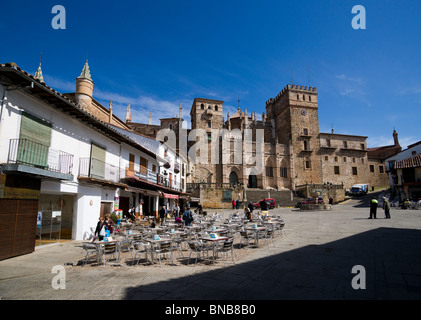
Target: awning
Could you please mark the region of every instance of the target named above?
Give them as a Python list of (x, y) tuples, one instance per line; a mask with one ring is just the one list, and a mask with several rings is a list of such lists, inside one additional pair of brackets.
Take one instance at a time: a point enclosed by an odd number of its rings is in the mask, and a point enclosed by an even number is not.
[(164, 198), (177, 199), (178, 199), (178, 195), (171, 194), (165, 193), (163, 193)]
[(157, 191), (150, 190), (144, 189), (128, 186), (129, 187), (125, 188), (126, 191), (131, 192), (140, 193), (149, 196), (159, 196), (159, 192)]

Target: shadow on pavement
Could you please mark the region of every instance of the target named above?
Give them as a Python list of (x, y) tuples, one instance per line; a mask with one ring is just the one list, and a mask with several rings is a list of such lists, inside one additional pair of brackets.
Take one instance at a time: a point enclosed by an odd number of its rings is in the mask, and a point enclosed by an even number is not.
[[(421, 230), (386, 228), (379, 228), (373, 230), (322, 245), (312, 245), (247, 262), (234, 264), (228, 267), (195, 274), (195, 267), (191, 266), (193, 275), (180, 277), (170, 280), (126, 289), (125, 299), (170, 300), (235, 300), (330, 299), (421, 299)], [(354, 277), (360, 278), (364, 273), (352, 273), (352, 268), (357, 265), (364, 266), (366, 289), (353, 290), (352, 283)]]

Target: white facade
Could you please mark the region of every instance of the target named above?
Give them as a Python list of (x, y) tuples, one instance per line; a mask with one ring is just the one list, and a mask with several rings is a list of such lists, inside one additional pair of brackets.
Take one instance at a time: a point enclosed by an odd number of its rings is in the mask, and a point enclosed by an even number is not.
[[(41, 101), (23, 90), (6, 90), (5, 86), (0, 85), (0, 94), (6, 93), (2, 104), (0, 131), (0, 165), (9, 163), (10, 140), (19, 139), (22, 114), (24, 111), (51, 124), (51, 139), (48, 156), (50, 161), (59, 161), (54, 155), (61, 151), (73, 156), (73, 160), (69, 179), (62, 180), (46, 178), (41, 180), (41, 198), (45, 195), (67, 195), (72, 196), (73, 202), (72, 207), (73, 215), (71, 228), (72, 232), (71, 239), (83, 240), (85, 234), (90, 232), (91, 228), (95, 228), (100, 215), (101, 205), (108, 204), (114, 209), (114, 200), (126, 192), (123, 188), (117, 185), (125, 174), (125, 169), (128, 165), (130, 153), (134, 155), (138, 166), (140, 157), (147, 158), (151, 171), (153, 166), (158, 167), (158, 161), (152, 156), (135, 147), (136, 143), (125, 138), (118, 141), (93, 128), (83, 121), (64, 113), (48, 103)], [(105, 149), (105, 175), (104, 180), (111, 183), (103, 184), (78, 178), (87, 175), (81, 167), (84, 159), (91, 159), (92, 143), (101, 146)], [(138, 205), (139, 198), (137, 194), (137, 204), (131, 201), (130, 205)]]

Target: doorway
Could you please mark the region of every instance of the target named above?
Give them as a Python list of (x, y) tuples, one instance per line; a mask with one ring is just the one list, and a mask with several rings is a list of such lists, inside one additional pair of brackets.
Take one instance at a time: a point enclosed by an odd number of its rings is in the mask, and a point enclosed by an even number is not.
[(257, 188), (257, 176), (253, 174), (250, 174), (249, 176), (248, 187), (251, 188)]

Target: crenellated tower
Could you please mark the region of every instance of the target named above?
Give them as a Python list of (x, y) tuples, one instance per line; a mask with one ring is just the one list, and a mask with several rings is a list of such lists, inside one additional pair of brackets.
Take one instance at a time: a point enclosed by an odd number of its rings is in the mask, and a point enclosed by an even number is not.
[(272, 121), (275, 125), (275, 134), (278, 142), (289, 146), (290, 162), (289, 172), (293, 186), (305, 184), (318, 183), (322, 183), (322, 171), (320, 158), (317, 154), (320, 145), (319, 138), (318, 101), (317, 88), (294, 85), (288, 85), (274, 98), (269, 99), (266, 103), (266, 108), (267, 120)]

